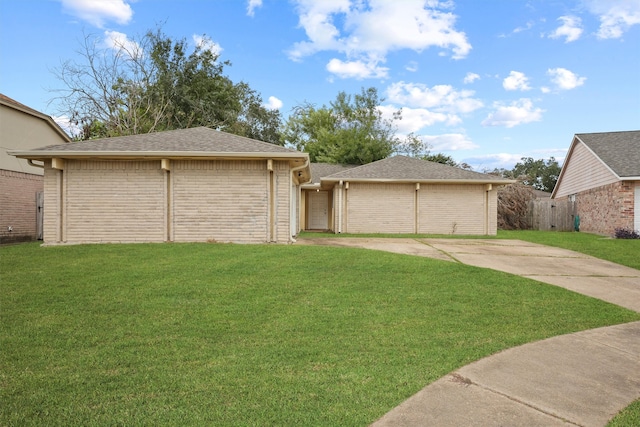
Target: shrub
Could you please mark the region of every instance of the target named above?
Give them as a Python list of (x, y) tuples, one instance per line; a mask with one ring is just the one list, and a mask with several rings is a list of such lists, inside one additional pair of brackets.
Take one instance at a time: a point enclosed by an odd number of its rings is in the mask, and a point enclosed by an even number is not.
[(615, 238), (620, 239), (640, 239), (640, 235), (638, 231), (630, 230), (632, 229), (620, 228), (616, 228), (615, 231)]

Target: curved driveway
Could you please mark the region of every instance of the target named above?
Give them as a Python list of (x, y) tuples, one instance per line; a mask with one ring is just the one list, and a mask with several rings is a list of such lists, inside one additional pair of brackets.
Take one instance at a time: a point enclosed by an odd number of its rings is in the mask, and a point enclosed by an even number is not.
[[(640, 321), (555, 337), (506, 350), (466, 366), (429, 385), (374, 423), (376, 427), (393, 426), (604, 426), (610, 418), (640, 396)], [(515, 240), (457, 239), (330, 238), (299, 239), (297, 244), (357, 247), (434, 258), (503, 271), (559, 286), (640, 312), (640, 271), (572, 251)]]

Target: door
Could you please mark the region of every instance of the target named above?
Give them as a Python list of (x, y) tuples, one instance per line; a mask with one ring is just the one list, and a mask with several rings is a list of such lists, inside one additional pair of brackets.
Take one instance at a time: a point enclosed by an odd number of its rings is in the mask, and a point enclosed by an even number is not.
[(324, 230), (328, 229), (328, 191), (312, 191), (308, 193), (309, 206), (308, 223), (307, 228), (315, 230)]

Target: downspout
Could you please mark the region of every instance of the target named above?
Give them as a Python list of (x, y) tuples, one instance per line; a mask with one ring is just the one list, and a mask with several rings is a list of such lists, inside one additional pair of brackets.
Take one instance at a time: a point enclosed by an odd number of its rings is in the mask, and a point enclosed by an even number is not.
[(342, 204), (343, 196), (343, 181), (341, 180), (339, 181), (338, 202), (338, 226), (336, 230), (337, 234), (343, 233), (342, 232), (342, 220), (343, 202)]
[[(290, 185), (290, 240), (293, 244), (296, 242), (292, 228), (292, 220), (296, 231), (296, 235), (299, 228), (299, 216), (297, 207), (293, 203), (294, 198), (293, 197), (293, 185)], [(294, 174), (299, 171), (309, 166), (310, 163), (308, 157), (307, 157), (302, 165), (291, 169), (291, 180), (290, 184), (292, 184), (295, 176)], [(296, 200), (299, 205), (300, 202), (300, 198), (298, 196)], [(298, 187), (300, 184), (298, 180)]]
[(484, 223), (485, 227), (485, 235), (489, 235), (490, 233), (490, 225), (489, 221), (490, 207), (490, 192), (492, 189), (492, 184), (486, 184), (485, 189), (485, 218)]
[(44, 169), (44, 164), (41, 164), (33, 163), (33, 160), (31, 159), (27, 159), (28, 164), (31, 166)]

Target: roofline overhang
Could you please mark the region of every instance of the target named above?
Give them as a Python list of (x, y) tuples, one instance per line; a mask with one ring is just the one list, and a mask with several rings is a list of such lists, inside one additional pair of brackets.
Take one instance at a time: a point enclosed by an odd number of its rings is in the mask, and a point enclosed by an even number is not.
[(620, 180), (623, 181), (640, 181), (640, 176), (632, 176), (628, 177), (620, 177)]
[(516, 183), (518, 180), (491, 180), (483, 179), (485, 180), (477, 179), (394, 179), (350, 178), (321, 178), (321, 185), (325, 183), (346, 182), (380, 183), (401, 183), (412, 184), (416, 183), (435, 184), (485, 184), (506, 185)]
[(8, 154), (21, 158), (35, 160), (42, 160), (54, 158), (71, 159), (89, 159), (112, 160), (150, 160), (173, 159), (190, 159), (209, 160), (222, 159), (227, 160), (260, 159), (287, 160), (292, 161), (299, 160), (303, 162), (308, 161), (308, 154), (304, 153), (243, 152), (199, 152), (195, 151), (191, 152), (179, 151), (80, 151), (76, 152), (64, 150), (60, 151), (8, 151)]

